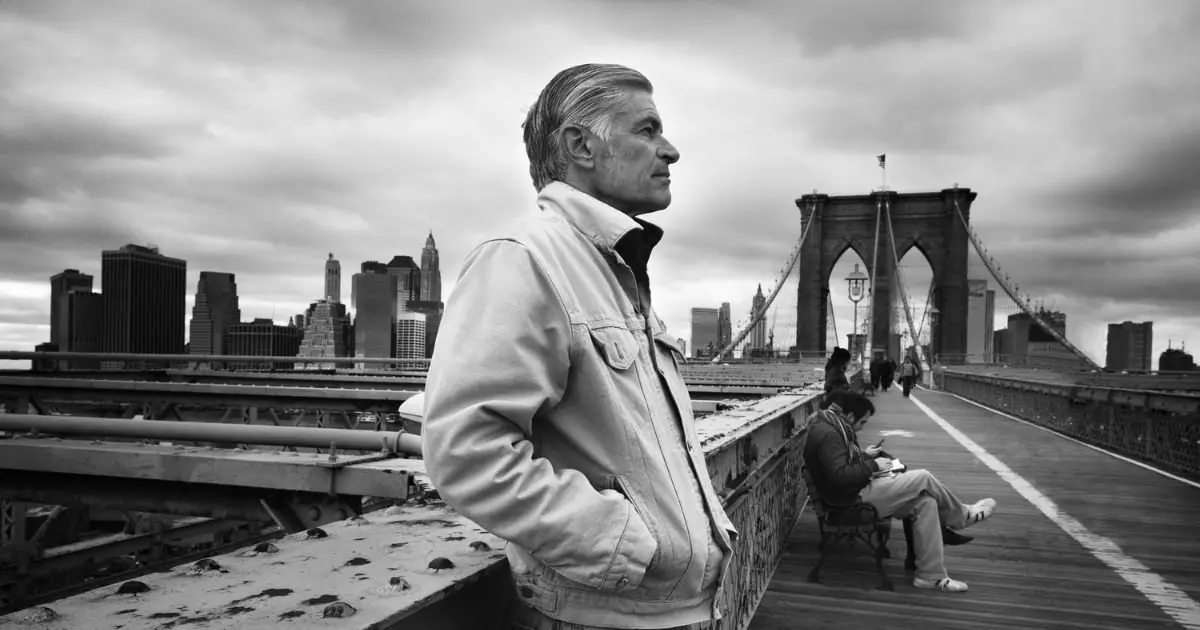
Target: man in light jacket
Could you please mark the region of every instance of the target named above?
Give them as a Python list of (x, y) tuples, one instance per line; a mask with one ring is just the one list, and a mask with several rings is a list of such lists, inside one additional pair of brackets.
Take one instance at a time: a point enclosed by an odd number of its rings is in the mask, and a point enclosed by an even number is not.
[(714, 492), (694, 424), (689, 395), (678, 369), (683, 353), (653, 309), (646, 263), (663, 230), (640, 218), (670, 205), (670, 166), (679, 160), (679, 151), (665, 138), (648, 79), (623, 66), (590, 64), (565, 69), (550, 80), (522, 125), (539, 210), (470, 252), (447, 304), (428, 378), (423, 440), (427, 472), (447, 504), (506, 541), (517, 596), (508, 616), (509, 627), (550, 628), (558, 621), (603, 628), (681, 628), (720, 618), (718, 606), (736, 532)]

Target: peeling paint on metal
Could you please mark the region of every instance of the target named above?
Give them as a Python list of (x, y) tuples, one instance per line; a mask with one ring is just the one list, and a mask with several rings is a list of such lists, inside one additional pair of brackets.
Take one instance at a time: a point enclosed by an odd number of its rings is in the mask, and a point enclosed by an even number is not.
[[(117, 594), (122, 584), (114, 584), (46, 605), (57, 616), (36, 625), (45, 630), (90, 629), (137, 630), (168, 627), (235, 628), (285, 627), (291, 630), (315, 628), (367, 628), (374, 624), (395, 621), (440, 598), (436, 595), (478, 577), (502, 561), (494, 554), (471, 546), (480, 541), (490, 549), (503, 549), (505, 543), (442, 504), (396, 506), (367, 514), (363, 519), (342, 521), (323, 526), (328, 537), (310, 540), (304, 531), (275, 542), (277, 553), (260, 553), (249, 549), (214, 557), (218, 570), (197, 570), (195, 562), (139, 579), (150, 591), (134, 595)], [(50, 615), (29, 608), (0, 618), (0, 627), (36, 614), (48, 619)], [(454, 567), (431, 570), (430, 562), (441, 557)], [(339, 608), (341, 617), (332, 610), (338, 601), (348, 605), (354, 612)], [(329, 603), (331, 612), (325, 617), (324, 605)]]

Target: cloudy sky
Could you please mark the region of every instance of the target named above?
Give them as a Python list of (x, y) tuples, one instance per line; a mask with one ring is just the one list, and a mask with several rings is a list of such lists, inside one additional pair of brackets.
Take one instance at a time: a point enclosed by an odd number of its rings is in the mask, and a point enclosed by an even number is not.
[[(831, 194), (863, 194), (880, 184), (875, 154), (888, 153), (888, 186), (904, 193), (964, 185), (978, 191), (971, 222), (1023, 291), (1067, 312), (1069, 337), (1102, 363), (1107, 321), (1154, 320), (1156, 356), (1171, 339), (1200, 345), (1200, 80), (1200, 4), (1186, 0), (1124, 1), (678, 1), (442, 2), (9, 0), (0, 4), (0, 349), (29, 349), (48, 338), (49, 276), (69, 267), (99, 276), (101, 250), (139, 242), (187, 260), (191, 291), (201, 270), (236, 272), (244, 319), (273, 316), (282, 323), (321, 293), (323, 261), (333, 251), (348, 277), (362, 261), (418, 253), (430, 229), (439, 242), (446, 288), (451, 290), (463, 256), (502, 221), (535, 212), (519, 124), (545, 82), (568, 65), (597, 61), (627, 64), (650, 76), (668, 136), (683, 153), (673, 172), (674, 204), (655, 218), (668, 232), (651, 265), (657, 309), (677, 335), (689, 337), (689, 308), (732, 302), (735, 322), (746, 315), (756, 283), (770, 284), (800, 233), (795, 198), (814, 189)], [(930, 273), (918, 256), (904, 260), (914, 296)], [(834, 280), (841, 334), (851, 325), (841, 282)], [(848, 256), (833, 273), (842, 278), (852, 262)]]

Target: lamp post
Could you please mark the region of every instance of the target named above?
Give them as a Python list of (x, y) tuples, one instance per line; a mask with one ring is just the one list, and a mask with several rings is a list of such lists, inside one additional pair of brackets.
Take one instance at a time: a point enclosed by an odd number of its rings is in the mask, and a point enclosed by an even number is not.
[(865, 286), (868, 279), (868, 276), (859, 270), (859, 265), (855, 263), (853, 271), (846, 278), (848, 285), (849, 297), (854, 306), (854, 320), (852, 340), (854, 356), (855, 356), (861, 369), (862, 359), (858, 339), (857, 309), (857, 305), (863, 298), (865, 294)]

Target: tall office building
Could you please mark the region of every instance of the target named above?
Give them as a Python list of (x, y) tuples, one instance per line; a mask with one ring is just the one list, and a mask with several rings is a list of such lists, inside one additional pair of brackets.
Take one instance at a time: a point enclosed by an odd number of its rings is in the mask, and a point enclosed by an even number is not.
[[(731, 304), (727, 302), (721, 304), (719, 311), (718, 326), (718, 345), (722, 348), (728, 347), (732, 340)], [(732, 355), (732, 351), (726, 354), (726, 358)]]
[(718, 309), (712, 308), (691, 308), (691, 334), (690, 343), (693, 358), (711, 358), (720, 350), (719, 341), (719, 323), (720, 313)]
[[(992, 331), (994, 324), (994, 292), (992, 292), (992, 299), (989, 303), (988, 283), (986, 279), (968, 279), (968, 302), (965, 363), (983, 363), (987, 361), (987, 352), (991, 345)], [(990, 303), (992, 310), (988, 311)]]
[(441, 279), (439, 255), (431, 230), (422, 251), (420, 273), (420, 295), (419, 300), (425, 302), (442, 302), (441, 287)]
[(1162, 372), (1171, 371), (1191, 371), (1196, 369), (1196, 365), (1192, 354), (1186, 352), (1184, 348), (1174, 348), (1169, 345), (1168, 349), (1160, 354), (1158, 371)]
[[(286, 326), (276, 325), (272, 319), (258, 318), (248, 323), (236, 322), (228, 326), (225, 335), (224, 345), (227, 355), (242, 356), (284, 357), (295, 356), (299, 351), (302, 335), (302, 331), (294, 326)], [(273, 369), (275, 365), (268, 362), (239, 362), (236, 366), (260, 369)]]
[[(66, 350), (71, 352), (90, 353), (100, 352), (103, 329), (104, 304), (102, 294), (75, 288), (68, 292), (65, 306), (69, 324)], [(60, 366), (71, 369), (99, 369), (101, 363), (96, 359), (73, 359)], [(63, 346), (57, 349), (64, 350)]]
[(432, 358), (440, 325), (444, 310), (444, 304), (440, 302), (420, 301), (410, 301), (407, 306), (407, 311), (425, 315), (425, 358)]
[(1107, 337), (1106, 370), (1134, 370), (1151, 371), (1152, 367), (1153, 322), (1134, 323), (1130, 320), (1119, 324), (1109, 324)]
[[(397, 310), (397, 276), (390, 274), (386, 266), (375, 261), (362, 263), (361, 273), (352, 276), (352, 304), (355, 309), (355, 357), (389, 358), (395, 356), (394, 338)], [(356, 363), (355, 368), (359, 370), (385, 370), (388, 366), (383, 363)]]
[(749, 344), (750, 349), (760, 351), (767, 347), (767, 323), (765, 315), (761, 312), (766, 302), (766, 298), (763, 293), (761, 283), (757, 287), (756, 295), (753, 298), (752, 303), (751, 318), (762, 314), (762, 319), (755, 323), (751, 330)]
[(189, 354), (198, 355), (222, 355), (231, 354), (225, 350), (225, 336), (229, 326), (239, 323), (241, 316), (235, 274), (222, 272), (202, 271), (199, 278), (190, 326)]
[(331, 360), (312, 363), (297, 362), (294, 369), (325, 370), (348, 366), (345, 361), (332, 361), (332, 359), (352, 356), (354, 348), (353, 328), (345, 305), (327, 300), (319, 300), (311, 305), (305, 314), (306, 327), (296, 358), (325, 358)]
[(325, 287), (323, 299), (333, 303), (341, 303), (341, 268), (340, 261), (335, 259), (333, 253), (330, 253), (325, 265)]
[(397, 281), (396, 288), (396, 296), (397, 312), (404, 312), (409, 310), (409, 302), (420, 300), (421, 291), (422, 271), (411, 256), (396, 255), (387, 265), (388, 272), (396, 277)]
[(69, 297), (72, 292), (80, 291), (91, 292), (93, 287), (93, 276), (82, 273), (75, 269), (67, 269), (62, 272), (51, 277), (50, 332), (49, 343), (54, 344), (60, 352), (72, 351), (69, 306)]
[(146, 247), (130, 244), (115, 250), (102, 251), (102, 280), (104, 313), (101, 343), (102, 351), (108, 353), (183, 354), (185, 340), (186, 310), (186, 261), (161, 255), (156, 247)]
[[(426, 359), (426, 316), (421, 313), (406, 311), (398, 314), (396, 328), (395, 342), (397, 359)], [(407, 365), (402, 361), (397, 361), (401, 369), (419, 367), (415, 364)]]
[(994, 341), (995, 321), (995, 290), (988, 289), (985, 295), (985, 320), (984, 329), (985, 333), (984, 344), (984, 362), (990, 364), (995, 361)]

